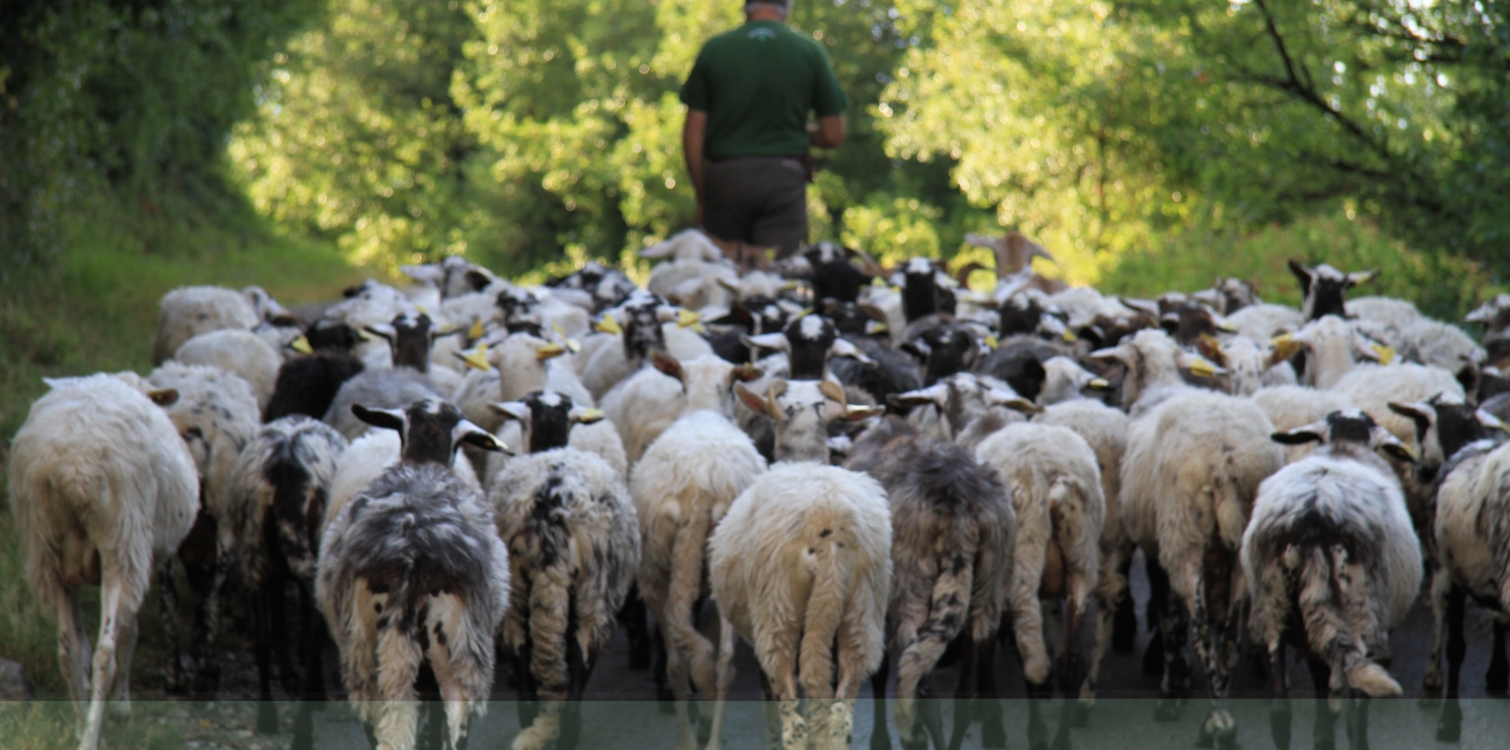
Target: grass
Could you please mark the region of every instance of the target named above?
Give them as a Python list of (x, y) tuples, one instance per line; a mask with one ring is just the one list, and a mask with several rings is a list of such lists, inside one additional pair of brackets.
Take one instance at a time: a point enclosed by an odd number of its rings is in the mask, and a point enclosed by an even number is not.
[[(181, 284), (261, 285), (288, 307), (340, 297), (340, 290), (372, 274), (348, 264), (333, 246), (278, 233), (237, 199), (223, 198), (217, 203), (180, 201), (178, 205), (119, 200), (97, 194), (76, 212), (55, 259), (46, 268), (6, 266), (0, 278), (0, 437), (0, 461), (5, 457), (10, 439), (25, 421), (31, 403), (46, 390), (42, 377), (125, 370), (148, 372), (159, 297)], [(41, 701), (27, 705), (0, 705), (0, 746), (7, 748), (48, 748), (72, 746), (72, 705), (54, 700), (66, 694), (57, 663), (55, 622), (31, 598), (23, 574), (16, 531), (5, 492), (0, 491), (0, 655), (23, 664)], [(174, 703), (136, 701), (136, 716), (130, 724), (108, 728), (112, 747), (181, 747)], [(140, 678), (158, 673), (164, 655), (154, 594), (142, 607), (141, 636), (133, 667), (133, 695)], [(98, 587), (85, 587), (84, 610), (91, 635), (98, 620)]]

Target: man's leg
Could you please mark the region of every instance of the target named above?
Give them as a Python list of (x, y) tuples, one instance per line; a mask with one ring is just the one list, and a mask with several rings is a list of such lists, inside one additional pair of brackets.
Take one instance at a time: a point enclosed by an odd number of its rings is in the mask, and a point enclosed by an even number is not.
[(715, 238), (732, 241), (750, 242), (753, 219), (758, 208), (758, 193), (752, 190), (754, 186), (750, 176), (750, 166), (758, 162), (746, 160), (710, 163), (705, 166), (704, 179), (703, 213), (704, 229)]
[(776, 258), (784, 258), (793, 255), (808, 239), (808, 218), (806, 198), (806, 169), (798, 159), (777, 159), (763, 163), (757, 179), (751, 182), (760, 188), (759, 212), (754, 217), (750, 241), (757, 246), (777, 248)]

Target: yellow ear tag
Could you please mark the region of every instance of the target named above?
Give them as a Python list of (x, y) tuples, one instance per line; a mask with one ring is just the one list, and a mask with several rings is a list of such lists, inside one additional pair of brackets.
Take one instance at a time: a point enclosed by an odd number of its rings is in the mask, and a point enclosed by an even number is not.
[(586, 424), (597, 422), (603, 420), (606, 415), (601, 409), (594, 408), (585, 410), (579, 417), (579, 422)]
[(1110, 382), (1102, 378), (1094, 378), (1087, 383), (1087, 388), (1094, 390), (1110, 390), (1111, 386)]
[(580, 352), (580, 342), (572, 338), (566, 336), (559, 324), (552, 324), (553, 329), (557, 335), (561, 338), (562, 342), (567, 350), (574, 354)]
[(706, 329), (701, 325), (699, 313), (695, 311), (679, 308), (677, 312), (678, 323), (678, 327), (683, 328), (691, 328), (694, 332), (703, 333)]
[(1372, 344), (1371, 347), (1377, 356), (1381, 365), (1389, 365), (1395, 356), (1395, 350), (1390, 347), (1378, 344)]
[(1063, 333), (1062, 337), (1065, 342), (1074, 343), (1078, 341), (1078, 336), (1073, 331), (1066, 329)]
[(420, 305), (414, 305), (416, 312), (422, 315), (427, 315), (427, 310), (426, 306)]
[(487, 356), (487, 343), (479, 343), (477, 347), (470, 353), (464, 355), (463, 360), (467, 366), (484, 372), (491, 371), (491, 364)]
[(561, 344), (555, 343), (549, 343), (537, 348), (536, 352), (538, 360), (545, 360), (560, 356), (566, 353), (566, 349)]
[(1216, 372), (1212, 363), (1204, 359), (1199, 359), (1192, 363), (1190, 370), (1191, 374), (1198, 377), (1207, 378), (1213, 377)]
[(467, 336), (469, 340), (476, 340), (482, 338), (486, 333), (482, 318), (477, 318), (467, 332)]
[(306, 355), (314, 353), (312, 347), (306, 336), (301, 335), (290, 344), (291, 348), (298, 353)]
[(994, 350), (999, 346), (999, 340), (998, 335), (992, 334), (985, 337), (985, 343), (987, 347)]
[(596, 331), (613, 335), (619, 335), (623, 333), (623, 329), (616, 322), (611, 313), (604, 315), (603, 319), (593, 326)]

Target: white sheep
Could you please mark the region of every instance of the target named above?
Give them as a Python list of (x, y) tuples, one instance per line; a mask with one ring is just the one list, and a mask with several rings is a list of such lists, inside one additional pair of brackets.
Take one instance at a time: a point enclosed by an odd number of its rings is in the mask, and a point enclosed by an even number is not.
[[(1030, 422), (1008, 425), (985, 439), (976, 449), (976, 457), (994, 470), (1010, 495), (1017, 523), (1008, 593), (1013, 619), (1013, 633), (1023, 661), (1023, 674), (1030, 692), (1038, 699), (1051, 697), (1053, 689), (1048, 683), (1052, 661), (1044, 639), (1044, 613), (1039, 599), (1065, 600), (1067, 608), (1061, 665), (1057, 673), (1061, 689), (1068, 695), (1080, 688), (1082, 661), (1077, 648), (1082, 621), (1099, 576), (1099, 545), (1106, 506), (1096, 454), (1084, 438), (1069, 428)], [(1030, 701), (1029, 739), (1035, 747), (1043, 742), (1045, 730), (1038, 709), (1039, 700)], [(1066, 700), (1054, 743), (1066, 747), (1075, 701)]]
[(159, 304), (159, 313), (152, 354), (154, 367), (170, 358), (185, 342), (199, 334), (222, 329), (235, 329), (250, 330), (263, 320), (246, 294), (225, 288), (209, 286), (178, 287), (163, 296)]
[(203, 365), (215, 367), (239, 376), (248, 383), (258, 403), (259, 413), (266, 408), (275, 390), (279, 369), (285, 359), (263, 337), (253, 332), (239, 329), (223, 329), (197, 335), (180, 346), (172, 355), (173, 360), (186, 365)]
[[(778, 722), (767, 716), (769, 738), (790, 750), (809, 746), (809, 732), (816, 747), (846, 748), (853, 726), (852, 704), (864, 679), (877, 668), (884, 653), (885, 614), (891, 575), (891, 530), (885, 490), (872, 478), (829, 465), (826, 426), (837, 419), (862, 419), (877, 413), (873, 408), (847, 406), (836, 383), (777, 380), (764, 398), (736, 385), (734, 390), (747, 404), (771, 414), (776, 424), (776, 457), (781, 462), (759, 476), (734, 502), (709, 541), (711, 587), (722, 619), (716, 717), (732, 681), (733, 640), (736, 633), (753, 645), (771, 698), (777, 700)], [(805, 718), (797, 701), (807, 698)]]
[[(767, 466), (748, 436), (731, 422), (730, 395), (736, 381), (755, 375), (749, 366), (735, 366), (715, 357), (704, 357), (668, 368), (686, 393), (682, 414), (652, 442), (630, 475), (630, 488), (640, 522), (643, 544), (638, 590), (662, 629), (667, 657), (667, 677), (677, 701), (678, 747), (685, 750), (694, 744), (686, 705), (688, 680), (704, 698), (715, 696), (715, 661), (719, 656), (713, 644), (696, 629), (692, 614), (695, 602), (708, 591), (704, 561), (707, 539), (734, 501)], [(715, 737), (722, 727), (711, 727)]]
[[(493, 515), (480, 493), (450, 469), (458, 445), (464, 442), (488, 449), (504, 449), (490, 434), (466, 421), (454, 406), (434, 399), (417, 402), (402, 410), (356, 409), (372, 425), (398, 431), (403, 447), (402, 458), (339, 510), (326, 526), (320, 547), (315, 596), (341, 654), (342, 676), (350, 700), (379, 750), (413, 750), (419, 729), (419, 698), (444, 701), (443, 718), (432, 712), (430, 722), (445, 722), (444, 746), (457, 749), (466, 741), (470, 718), (485, 714), (494, 674), (494, 638), (509, 602), (509, 567), (507, 550), (496, 534)], [(416, 681), (425, 665), (433, 673), (438, 695), (419, 696)]]
[[(1334, 391), (1320, 390), (1294, 385), (1263, 388), (1251, 395), (1251, 399), (1265, 413), (1276, 431), (1284, 432), (1317, 422), (1333, 412), (1354, 407), (1347, 397)], [(1316, 446), (1314, 442), (1283, 445), (1287, 464), (1292, 463), (1310, 454)]]
[(569, 397), (543, 390), (516, 402), (500, 404), (499, 408), (529, 426), (525, 436), (530, 453), (510, 460), (493, 482), (488, 499), (494, 510), (499, 536), (508, 548), (512, 584), (511, 605), (503, 626), (503, 640), (515, 658), (522, 685), (521, 720), (536, 712), (533, 703), (543, 698), (546, 704), (513, 741), (513, 750), (538, 750), (554, 742), (562, 750), (576, 748), (582, 689), (615, 630), (617, 612), (625, 601), (640, 562), (640, 537), (635, 511), (621, 475), (595, 454), (567, 447), (567, 435), (574, 424), (602, 417), (600, 412), (573, 407)]
[[(10, 447), (7, 481), (26, 573), (34, 597), (58, 621), (58, 659), (70, 697), (78, 708), (79, 749), (97, 748), (106, 698), (114, 688), (115, 710), (129, 712), (130, 665), (137, 634), (136, 617), (157, 563), (170, 557), (187, 534), (199, 509), (198, 479), (193, 458), (158, 404), (170, 404), (178, 396), (170, 389), (155, 389), (132, 372), (52, 381), (53, 389), (35, 402)], [(92, 659), (79, 602), (79, 589), (85, 582), (102, 582), (101, 626)]]
[[(1389, 466), (1373, 452), (1378, 449), (1409, 459), (1408, 448), (1361, 410), (1332, 411), (1322, 421), (1273, 435), (1275, 441), (1288, 444), (1318, 441), (1324, 445), (1304, 459), (1284, 467), (1261, 484), (1241, 546), (1240, 558), (1251, 602), (1249, 629), (1254, 640), (1266, 648), (1272, 693), (1271, 728), (1277, 747), (1290, 746), (1290, 710), (1285, 643), (1292, 643), (1311, 662), (1317, 695), (1316, 744), (1330, 743), (1336, 714), (1350, 687), (1367, 698), (1400, 695), (1401, 687), (1382, 664), (1389, 661), (1389, 630), (1402, 621), (1417, 597), (1422, 577), (1422, 559), (1400, 486)], [(1347, 732), (1354, 746), (1367, 746), (1367, 701), (1356, 702)]]
[(1225, 321), (1237, 334), (1259, 342), (1265, 342), (1283, 333), (1296, 331), (1304, 324), (1306, 319), (1303, 313), (1295, 308), (1269, 303), (1260, 303), (1245, 307), (1225, 317)]
[[(1175, 391), (1130, 423), (1122, 470), (1121, 518), (1127, 534), (1167, 574), (1173, 597), (1165, 595), (1158, 625), (1165, 665), (1156, 717), (1165, 720), (1177, 717), (1180, 672), (1188, 618), (1194, 627), (1196, 654), (1204, 666), (1213, 702), (1212, 711), (1202, 726), (1200, 735), (1228, 748), (1235, 742), (1236, 726), (1226, 708), (1231, 654), (1236, 650), (1242, 601), (1237, 553), (1258, 485), (1283, 465), (1284, 454), (1269, 436), (1274, 431), (1267, 417), (1251, 400), (1186, 387)], [(1162, 366), (1173, 369), (1172, 360)]]

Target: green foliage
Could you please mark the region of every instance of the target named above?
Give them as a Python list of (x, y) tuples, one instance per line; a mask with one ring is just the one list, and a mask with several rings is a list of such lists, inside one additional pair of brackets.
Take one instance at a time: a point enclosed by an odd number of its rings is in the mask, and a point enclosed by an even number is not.
[(1231, 229), (1217, 231), (1203, 228), (1183, 233), (1158, 250), (1126, 252), (1105, 274), (1101, 288), (1106, 293), (1148, 298), (1168, 290), (1193, 291), (1210, 287), (1217, 277), (1238, 277), (1254, 284), (1265, 301), (1298, 306), (1301, 298), (1299, 286), (1286, 264), (1291, 257), (1310, 265), (1325, 262), (1347, 270), (1376, 270), (1380, 275), (1353, 295), (1382, 295), (1411, 300), (1426, 314), (1455, 322), (1480, 302), (1505, 290), (1504, 285), (1492, 283), (1480, 265), (1453, 256), (1418, 252), (1389, 237), (1361, 219), (1348, 219), (1344, 214), (1301, 219), (1287, 226), (1271, 225), (1247, 234)]

